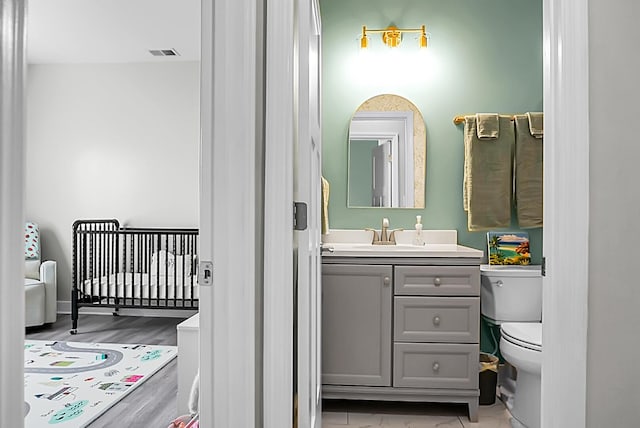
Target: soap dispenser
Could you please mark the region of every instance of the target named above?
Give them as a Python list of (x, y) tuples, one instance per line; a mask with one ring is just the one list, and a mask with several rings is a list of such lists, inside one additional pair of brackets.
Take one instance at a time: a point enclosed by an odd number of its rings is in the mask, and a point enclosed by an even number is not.
[(413, 245), (421, 246), (426, 244), (425, 243), (424, 238), (422, 232), (423, 225), (421, 223), (421, 217), (422, 216), (418, 215), (416, 217), (415, 232), (413, 241)]

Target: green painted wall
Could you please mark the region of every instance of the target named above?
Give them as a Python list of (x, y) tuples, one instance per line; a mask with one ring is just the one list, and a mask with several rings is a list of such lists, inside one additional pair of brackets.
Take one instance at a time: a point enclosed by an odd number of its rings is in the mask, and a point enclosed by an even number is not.
[[(462, 125), (455, 126), (451, 121), (455, 115), (479, 112), (517, 113), (542, 110), (543, 85), (542, 68), (542, 1), (478, 0), (320, 0), (322, 23), (322, 70), (323, 174), (331, 185), (329, 214), (330, 228), (348, 228), (380, 227), (382, 217), (389, 217), (391, 227), (413, 228), (416, 214), (421, 214), (426, 229), (457, 229), (460, 244), (486, 250), (485, 232), (467, 232), (467, 218), (462, 206), (463, 141)], [(393, 93), (407, 98), (421, 110), (427, 128), (427, 164), (425, 209), (347, 208), (347, 141), (350, 118), (361, 103), (371, 97), (383, 93)], [(405, 33), (401, 47), (393, 51), (383, 46), (379, 35), (371, 35), (370, 47), (364, 55), (359, 50), (358, 40), (363, 24), (370, 28), (384, 28), (392, 24), (404, 28), (414, 28), (424, 24), (430, 34), (428, 50), (422, 52), (414, 35)], [(542, 247), (542, 229), (529, 229), (533, 262), (540, 263)], [(514, 216), (511, 230), (519, 230)]]

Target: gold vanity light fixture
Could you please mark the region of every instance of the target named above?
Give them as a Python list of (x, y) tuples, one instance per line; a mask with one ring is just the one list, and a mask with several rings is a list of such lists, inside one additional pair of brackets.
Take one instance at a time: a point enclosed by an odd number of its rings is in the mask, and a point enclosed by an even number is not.
[(402, 40), (402, 33), (420, 33), (419, 40), (419, 48), (426, 48), (428, 44), (425, 25), (423, 25), (419, 28), (400, 29), (392, 25), (384, 29), (369, 29), (365, 26), (362, 27), (362, 33), (360, 41), (360, 47), (364, 49), (368, 48), (369, 40), (367, 33), (381, 33), (383, 43), (389, 47), (394, 48), (399, 46)]

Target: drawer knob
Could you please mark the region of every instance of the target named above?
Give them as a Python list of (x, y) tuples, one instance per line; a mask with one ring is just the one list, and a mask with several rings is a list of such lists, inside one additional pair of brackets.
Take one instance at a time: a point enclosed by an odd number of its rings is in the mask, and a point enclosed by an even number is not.
[(441, 321), (440, 317), (439, 316), (435, 316), (433, 319), (433, 323), (435, 326), (439, 326)]
[(438, 372), (440, 367), (438, 362), (435, 362), (432, 367), (434, 372)]
[(391, 281), (390, 277), (386, 276), (385, 276), (383, 280), (383, 284), (386, 286), (390, 285)]
[(435, 286), (440, 286), (441, 284), (441, 279), (440, 277), (436, 277), (433, 282)]
[(496, 284), (498, 287), (502, 287), (503, 286), (503, 282), (502, 280), (498, 280), (496, 283)]

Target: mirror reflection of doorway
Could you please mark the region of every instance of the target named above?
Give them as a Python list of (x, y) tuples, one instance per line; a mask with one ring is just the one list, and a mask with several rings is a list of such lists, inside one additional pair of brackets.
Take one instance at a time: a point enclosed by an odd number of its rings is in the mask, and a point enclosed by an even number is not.
[[(420, 112), (410, 101), (397, 95), (383, 94), (371, 98), (362, 103), (353, 115), (349, 126), (347, 182), (348, 189), (347, 204), (348, 208), (376, 207), (397, 208), (423, 208), (425, 199), (426, 143), (426, 133), (424, 121)], [(370, 172), (372, 168), (371, 160), (373, 155), (371, 151), (374, 145), (384, 144), (388, 140), (392, 140), (391, 156), (389, 166), (391, 167), (390, 184), (386, 190), (386, 198), (380, 193), (381, 174), (376, 184), (376, 198), (372, 194), (375, 178)], [(377, 175), (383, 172), (378, 164)]]

